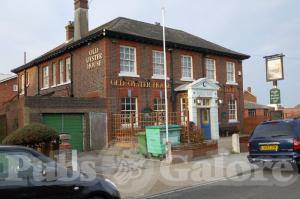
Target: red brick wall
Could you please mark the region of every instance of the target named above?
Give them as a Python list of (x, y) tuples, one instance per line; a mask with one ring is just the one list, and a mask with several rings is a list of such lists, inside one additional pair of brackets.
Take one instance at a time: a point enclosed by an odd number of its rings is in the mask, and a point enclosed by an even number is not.
[(257, 99), (256, 96), (255, 96), (247, 91), (244, 91), (244, 100), (247, 101), (255, 103), (257, 103)]
[(14, 98), (17, 94), (17, 92), (14, 92), (13, 89), (13, 85), (17, 85), (17, 78), (16, 78), (0, 83), (0, 108), (1, 110), (2, 106)]

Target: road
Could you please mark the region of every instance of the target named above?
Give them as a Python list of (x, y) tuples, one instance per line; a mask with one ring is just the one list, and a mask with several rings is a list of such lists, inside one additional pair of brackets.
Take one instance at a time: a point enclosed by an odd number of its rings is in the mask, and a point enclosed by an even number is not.
[(277, 169), (273, 171), (262, 171), (262, 170), (242, 176), (231, 179), (225, 179), (218, 182), (198, 186), (161, 194), (146, 198), (157, 199), (172, 199), (176, 198), (181, 199), (241, 199), (275, 199), (279, 198), (286, 199), (296, 199), (300, 197), (300, 191), (299, 187), (300, 183), (300, 175), (295, 172), (288, 171), (284, 171)]

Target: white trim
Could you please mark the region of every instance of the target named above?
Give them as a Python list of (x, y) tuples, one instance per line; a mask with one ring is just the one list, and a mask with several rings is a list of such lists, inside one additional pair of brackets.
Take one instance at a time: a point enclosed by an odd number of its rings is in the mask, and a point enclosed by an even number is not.
[(70, 81), (66, 82), (64, 82), (56, 85), (56, 87), (64, 85), (69, 84), (72, 82)]
[[(226, 62), (226, 76), (227, 82), (232, 82), (231, 83), (231, 84), (236, 83), (236, 76), (235, 67), (235, 63), (233, 62)], [(233, 68), (232, 67), (233, 72), (232, 70), (233, 74), (233, 81), (228, 81), (228, 64), (232, 64)], [(225, 83), (227, 84), (229, 83)]]
[(238, 85), (238, 83), (236, 82), (226, 82), (227, 85)]
[[(193, 57), (189, 55), (181, 55), (181, 60), (180, 58), (181, 66), (181, 80), (184, 81), (194, 81), (193, 78), (193, 74), (194, 76), (193, 71)], [(182, 58), (183, 58), (185, 57), (189, 57), (191, 60), (191, 77), (183, 77), (183, 74), (182, 71), (183, 73), (182, 68), (183, 68), (182, 63)]]
[(50, 88), (49, 85), (48, 87), (44, 87), (39, 90), (45, 90)]
[[(151, 78), (154, 79), (163, 80), (166, 78), (162, 75), (153, 75)], [(170, 80), (169, 76), (168, 78), (167, 76), (167, 80)]]
[(185, 81), (189, 82), (196, 81), (192, 78), (189, 78), (185, 77), (180, 79), (181, 81)]
[[(205, 60), (205, 72), (206, 78), (212, 81), (218, 82), (217, 81), (217, 73), (216, 60), (215, 59), (207, 58)], [(211, 79), (207, 77), (207, 60), (209, 60), (213, 61), (214, 65), (214, 79)], [(227, 75), (227, 73), (225, 74)], [(227, 76), (226, 77), (227, 80)]]
[[(134, 75), (137, 75), (137, 54), (136, 50), (137, 51), (135, 47), (130, 46), (120, 45), (119, 52), (120, 50), (120, 58), (119, 56), (120, 64), (120, 70), (119, 77), (121, 73), (123, 77), (124, 76), (128, 76), (127, 73), (130, 74), (133, 74), (128, 72), (124, 71), (121, 71), (121, 50), (122, 46), (124, 48), (133, 48), (134, 50), (134, 60), (135, 58), (134, 63)], [(122, 74), (124, 73), (125, 75)], [(129, 75), (131, 76), (133, 75)], [(139, 78), (139, 75), (138, 76)]]
[(241, 123), (237, 120), (229, 120), (228, 123)]
[[(163, 59), (164, 59), (164, 52), (163, 51), (153, 50), (152, 51), (152, 68), (153, 72), (152, 74), (153, 74), (152, 78), (155, 79), (164, 79), (165, 77), (165, 75), (163, 74), (154, 74), (154, 64), (158, 64), (156, 63), (154, 63), (153, 60), (154, 53), (161, 53), (163, 57)], [(163, 61), (163, 63), (161, 64), (163, 68), (163, 70), (164, 70), (164, 60)], [(167, 72), (168, 71), (164, 71), (165, 72), (163, 73)]]
[(120, 72), (119, 75), (119, 77), (140, 77), (140, 75), (138, 75), (135, 73), (124, 72)]

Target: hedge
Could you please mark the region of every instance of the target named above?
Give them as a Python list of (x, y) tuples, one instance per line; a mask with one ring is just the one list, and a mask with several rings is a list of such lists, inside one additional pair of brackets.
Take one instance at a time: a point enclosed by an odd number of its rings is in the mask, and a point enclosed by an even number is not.
[(2, 142), (2, 144), (11, 145), (16, 145), (33, 146), (44, 143), (48, 143), (52, 141), (55, 141), (59, 139), (58, 133), (53, 129), (46, 126), (42, 124), (37, 123), (33, 123), (22, 128), (20, 128), (15, 131), (7, 136)]

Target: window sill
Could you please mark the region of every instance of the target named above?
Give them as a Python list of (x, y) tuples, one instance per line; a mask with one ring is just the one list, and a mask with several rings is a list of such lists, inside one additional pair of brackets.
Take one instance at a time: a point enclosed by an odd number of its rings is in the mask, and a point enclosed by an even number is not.
[(241, 123), (237, 120), (229, 120), (228, 123), (234, 124), (235, 123)]
[(182, 78), (179, 80), (184, 81), (190, 82), (195, 81), (194, 79), (190, 78)]
[(49, 85), (48, 87), (41, 88), (41, 90), (44, 90), (49, 89)]
[(141, 76), (134, 73), (119, 73), (119, 77), (139, 77)]
[(56, 85), (55, 87), (69, 84), (72, 82), (70, 81), (62, 83)]
[(236, 82), (226, 82), (226, 85), (233, 85), (237, 86), (239, 84)]
[[(164, 80), (166, 78), (164, 76), (154, 75), (153, 74), (152, 79)], [(168, 78), (167, 76), (167, 80), (170, 80), (169, 76)]]

